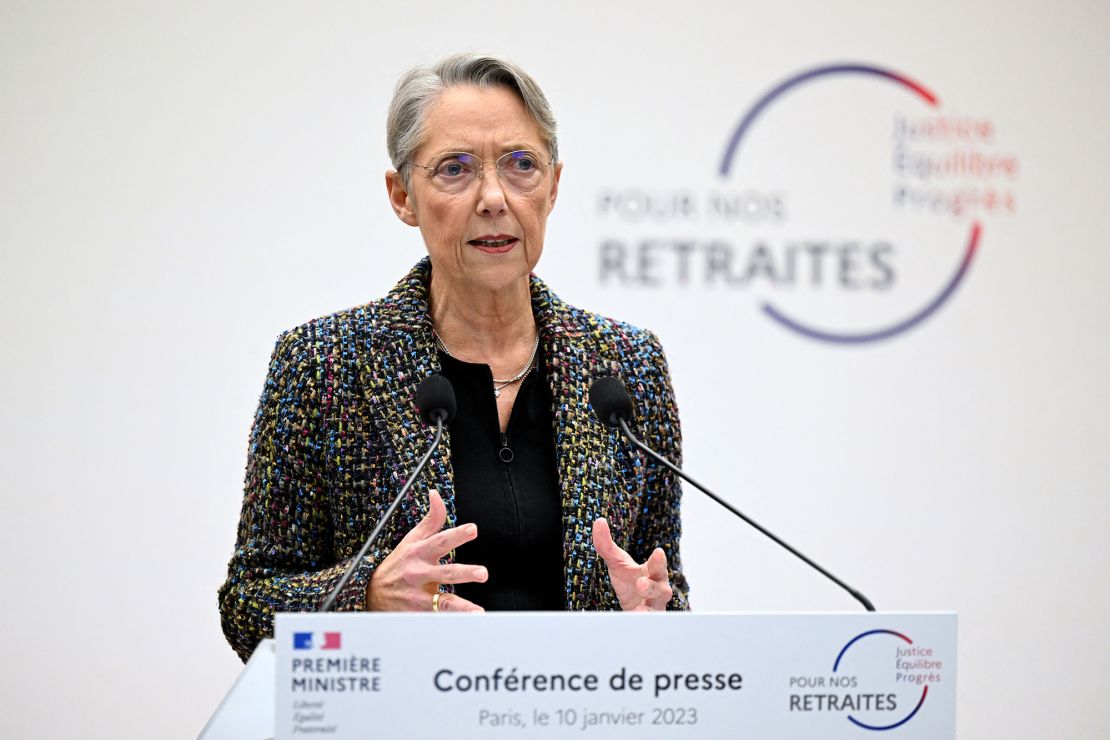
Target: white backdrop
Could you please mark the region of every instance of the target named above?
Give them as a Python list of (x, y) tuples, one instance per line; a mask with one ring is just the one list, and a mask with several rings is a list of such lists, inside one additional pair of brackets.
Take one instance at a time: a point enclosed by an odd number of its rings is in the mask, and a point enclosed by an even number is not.
[[(5, 737), (194, 737), (241, 667), (220, 634), (215, 594), (233, 547), (248, 430), (275, 334), (310, 318), (380, 296), (423, 252), (416, 233), (394, 220), (384, 196), (384, 116), (393, 82), (405, 67), (465, 48), (496, 52), (517, 60), (543, 84), (559, 116), (565, 173), (540, 272), (567, 300), (657, 330), (667, 348), (683, 418), (687, 469), (869, 595), (882, 610), (945, 609), (960, 612), (960, 736), (1018, 740), (1107, 738), (1110, 655), (1102, 629), (1110, 602), (1107, 533), (1110, 529), (1110, 364), (1107, 230), (1110, 6), (1097, 1), (921, 3), (569, 3), (556, 7), (428, 2), (386, 12), (370, 3), (0, 2), (0, 293), (5, 319), (2, 366), (5, 607), (0, 622), (9, 646), (0, 679)], [(697, 610), (842, 610), (854, 602), (692, 492), (687, 494), (683, 548)], [(997, 185), (1014, 200), (1002, 213), (939, 216), (896, 205), (892, 168), (892, 126), (898, 116), (990, 121), (991, 141), (920, 143), (942, 159), (956, 148), (1016, 158), (1017, 177), (950, 176), (921, 186), (949, 193)], [(858, 289), (834, 281), (839, 263), (827, 261), (821, 282), (716, 284), (705, 279), (705, 242), (727, 240), (740, 266), (760, 242), (780, 261), (793, 241), (892, 243), (893, 285)], [(983, 226), (979, 250), (953, 297), (919, 327), (882, 342), (844, 347), (796, 335), (759, 311), (764, 302), (827, 329), (858, 330), (885, 326), (925, 305), (956, 269), (973, 220)], [(934, 108), (892, 82), (859, 75), (830, 76), (795, 89), (768, 107), (747, 135), (729, 177), (716, 174), (726, 144), (744, 113), (771, 87), (806, 69), (850, 61), (906, 73), (939, 95)], [(691, 198), (701, 206), (715, 192), (784, 198), (783, 217), (768, 221), (606, 210), (607, 197)], [(655, 286), (602, 280), (602, 245), (608, 239), (655, 260)], [(675, 250), (642, 243), (696, 241), (689, 282), (679, 283)], [(863, 276), (883, 275), (864, 255)]]

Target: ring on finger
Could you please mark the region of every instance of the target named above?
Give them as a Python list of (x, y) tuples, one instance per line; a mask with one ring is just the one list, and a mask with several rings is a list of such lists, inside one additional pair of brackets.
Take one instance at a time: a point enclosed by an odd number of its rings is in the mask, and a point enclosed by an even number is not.
[(437, 613), (441, 610), (439, 605), (442, 592), (437, 590), (432, 597), (432, 612)]

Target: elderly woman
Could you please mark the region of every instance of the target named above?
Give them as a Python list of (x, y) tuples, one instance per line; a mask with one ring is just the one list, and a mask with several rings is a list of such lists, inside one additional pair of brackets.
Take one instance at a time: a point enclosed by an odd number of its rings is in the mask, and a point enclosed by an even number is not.
[(420, 230), (428, 254), (384, 299), (310, 322), (279, 337), (251, 433), (243, 508), (228, 578), (219, 593), (224, 633), (244, 659), (272, 629), (274, 612), (314, 610), (322, 604), (432, 438), (413, 404), (415, 388), (425, 377), (439, 372), (454, 385), (459, 410), (440, 449), (337, 600), (337, 609), (440, 611), (687, 608), (687, 585), (679, 561), (679, 486), (673, 475), (642, 458), (593, 416), (586, 397), (591, 381), (610, 374), (621, 377), (634, 397), (637, 434), (674, 462), (680, 459), (679, 423), (665, 358), (653, 334), (567, 305), (532, 273), (543, 251), (547, 219), (556, 202), (561, 174), (553, 115), (538, 84), (511, 62), (474, 54), (461, 54), (405, 74), (397, 86), (388, 117), (388, 146), (394, 169), (385, 175), (389, 201), (399, 219)]

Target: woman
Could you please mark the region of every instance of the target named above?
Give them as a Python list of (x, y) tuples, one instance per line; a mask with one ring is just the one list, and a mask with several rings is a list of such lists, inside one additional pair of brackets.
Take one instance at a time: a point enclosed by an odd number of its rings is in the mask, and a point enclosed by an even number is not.
[(337, 601), (338, 609), (468, 611), (490, 609), (687, 609), (687, 587), (678, 558), (680, 489), (673, 475), (646, 461), (593, 416), (586, 397), (590, 382), (607, 374), (621, 377), (635, 399), (637, 434), (673, 461), (681, 459), (678, 418), (663, 352), (653, 334), (566, 305), (531, 273), (543, 250), (546, 221), (556, 201), (560, 176), (554, 120), (542, 91), (523, 71), (505, 60), (464, 53), (408, 73), (398, 83), (388, 118), (388, 145), (394, 168), (385, 175), (390, 204), (403, 223), (419, 228), (429, 254), (382, 300), (316, 320), (280, 336), (252, 430), (237, 546), (220, 597), (223, 628), (230, 643), (244, 659), (271, 629), (274, 612), (315, 610), (328, 594), (432, 438), (413, 405), (415, 387), (428, 374), (443, 373), (454, 385), (460, 409), (430, 464)]

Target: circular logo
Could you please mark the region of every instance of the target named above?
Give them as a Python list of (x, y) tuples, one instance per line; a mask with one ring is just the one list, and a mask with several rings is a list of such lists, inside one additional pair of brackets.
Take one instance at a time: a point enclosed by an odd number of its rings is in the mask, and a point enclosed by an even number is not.
[[(931, 299), (908, 315), (888, 323), (861, 331), (840, 331), (819, 327), (813, 323), (790, 314), (769, 300), (763, 302), (761, 309), (763, 313), (786, 329), (812, 339), (839, 344), (863, 344), (887, 339), (903, 333), (919, 325), (935, 314), (953, 295), (966, 276), (980, 244), (982, 228), (977, 220), (970, 225), (961, 259), (944, 284), (940, 286)], [(883, 82), (896, 83), (931, 109), (939, 106), (938, 98), (930, 89), (906, 76), (880, 67), (860, 64), (841, 64), (817, 67), (793, 76), (777, 85), (759, 99), (741, 119), (727, 145), (719, 166), (719, 174), (726, 179), (733, 172), (742, 147), (752, 127), (771, 105), (790, 92), (815, 81), (831, 77), (847, 75), (863, 75)], [(923, 160), (931, 166), (933, 160)]]
[[(880, 725), (864, 722), (852, 714), (847, 715), (848, 720), (861, 728), (878, 731), (894, 729), (906, 723), (916, 715), (924, 703), (928, 693), (928, 683), (922, 687), (922, 693), (914, 706), (906, 715), (895, 721)], [(891, 636), (909, 645), (913, 646), (913, 640), (901, 633), (890, 630), (878, 629), (862, 633), (849, 641), (841, 650), (837, 657), (832, 670), (833, 674), (837, 674), (841, 666), (841, 663), (849, 649), (864, 638), (876, 636)]]

